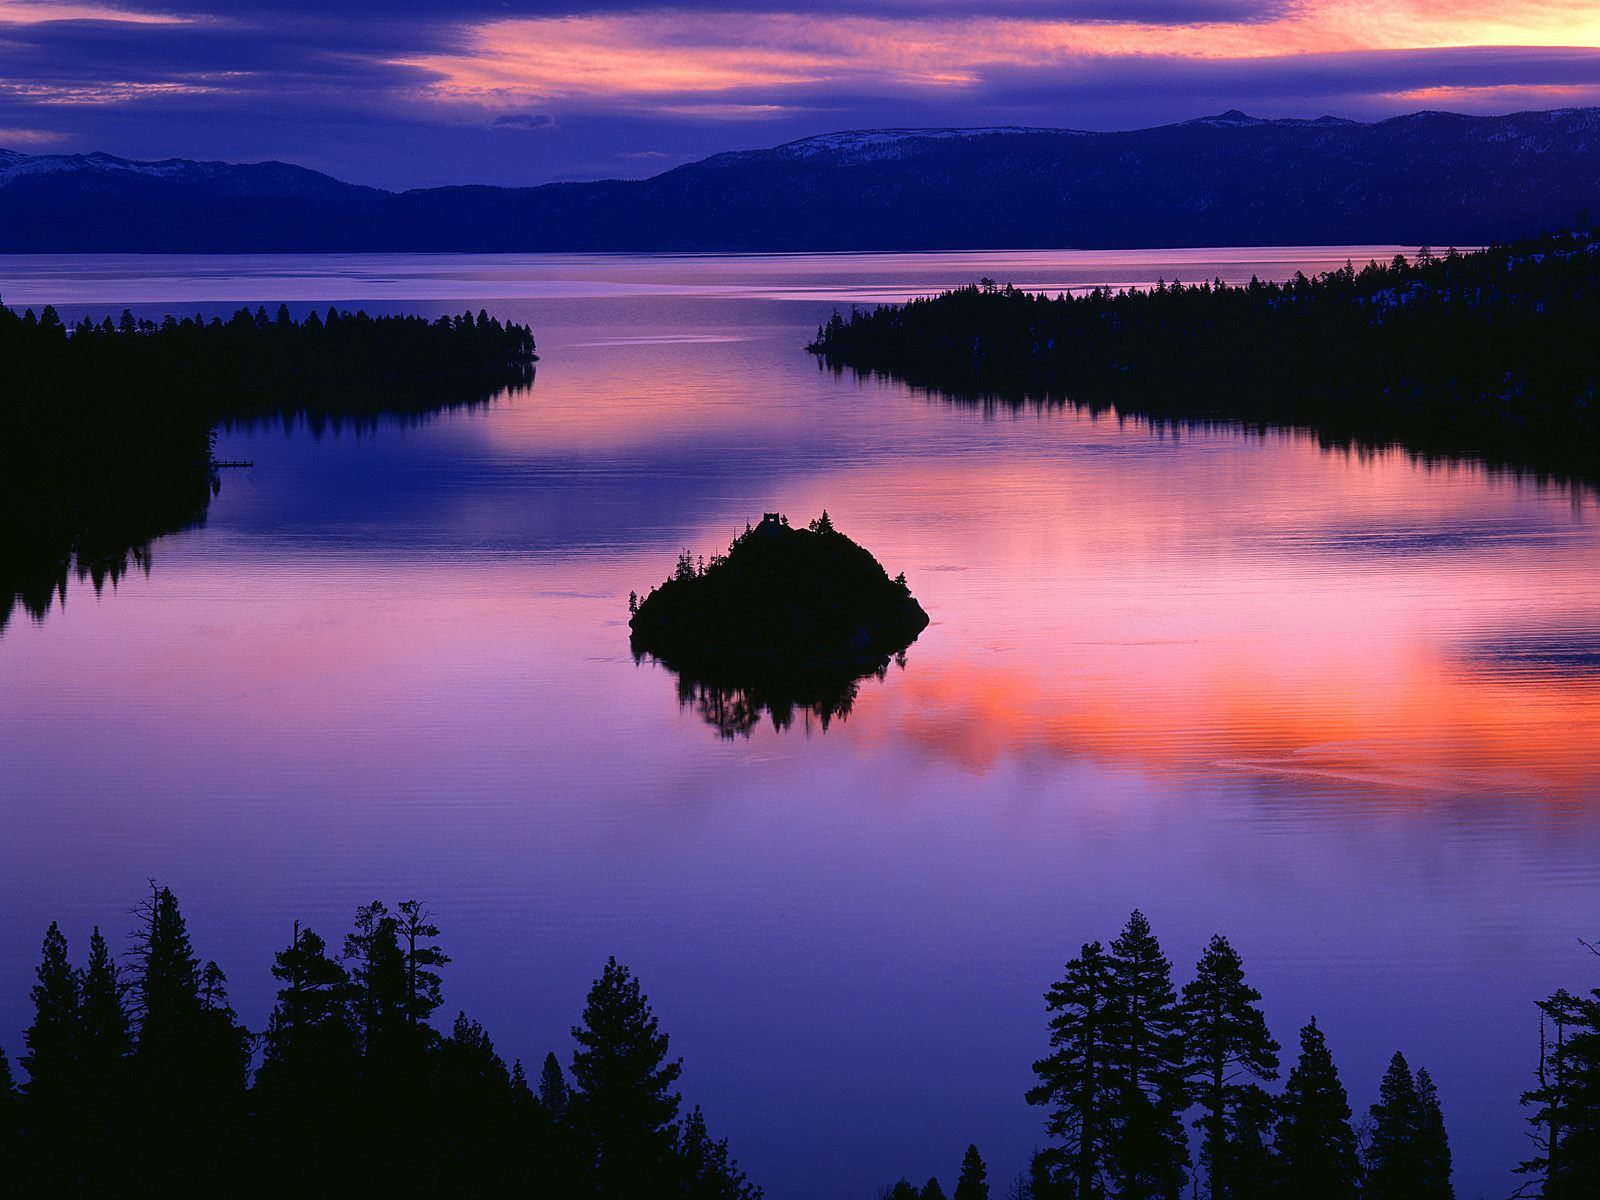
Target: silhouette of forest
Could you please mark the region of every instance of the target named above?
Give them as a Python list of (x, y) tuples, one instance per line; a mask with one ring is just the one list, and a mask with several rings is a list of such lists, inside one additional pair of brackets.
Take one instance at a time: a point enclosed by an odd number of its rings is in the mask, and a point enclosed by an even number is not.
[[(1453, 1200), (1451, 1154), (1439, 1092), (1428, 1070), (1396, 1051), (1380, 1081), (1377, 1101), (1357, 1119), (1318, 1020), (1313, 1015), (1299, 1031), (1297, 1055), (1290, 1063), (1266, 1024), (1260, 995), (1247, 981), (1242, 958), (1225, 937), (1213, 937), (1181, 988), (1146, 917), (1136, 910), (1111, 944), (1085, 943), (1045, 995), (1049, 1034), (1047, 1053), (1032, 1065), (1037, 1081), (1026, 1100), (1044, 1111), (1047, 1142), (1003, 1192), (992, 1187), (977, 1147), (968, 1146), (952, 1194), (934, 1177), (919, 1188), (905, 1178), (879, 1191), (882, 1200), (1107, 1200)], [(1563, 990), (1537, 1004), (1540, 1020), (1534, 1085), (1521, 1098), (1530, 1122), (1530, 1158), (1518, 1165), (1518, 1197), (1570, 1200), (1600, 1196), (1600, 992), (1598, 988), (1582, 996)]]
[(826, 511), (804, 528), (792, 528), (783, 514), (771, 513), (733, 539), (727, 553), (699, 559), (684, 550), (671, 577), (642, 597), (630, 595), (631, 648), (637, 663), (648, 655), (678, 674), (679, 705), (693, 708), (724, 737), (748, 736), (766, 714), (777, 731), (788, 728), (799, 715), (827, 730), (833, 720), (848, 717), (863, 679), (885, 677), (891, 660), (904, 664), (904, 652), (929, 622), (902, 575), (892, 579), (872, 554), (836, 529)]
[(1600, 234), (1585, 222), (1579, 229), (1470, 253), (1429, 251), (1279, 283), (1161, 282), (1151, 288), (1044, 297), (987, 281), (932, 297), (831, 318), (809, 348), (834, 370), (886, 376), (968, 400), (1059, 404), (1145, 416), (1157, 422), (1231, 422), (1254, 428), (1310, 429), (1327, 445), (1379, 448), (1399, 446), (1423, 458), (1467, 458), (1540, 476), (1596, 482), (1600, 475)]
[(531, 381), (536, 348), (528, 327), (501, 323), (484, 312), (434, 320), (336, 311), (296, 320), (281, 306), (275, 317), (241, 308), (230, 320), (169, 316), (159, 323), (132, 316), (66, 326), (48, 306), (39, 314), (0, 308), (0, 361), (5, 361), (9, 385), (0, 397), (0, 631), (18, 601), (37, 620), (64, 594), (70, 574), (99, 588), (134, 566), (148, 569), (153, 538), (201, 523), (219, 482), (212, 448), (218, 423), (304, 420), (315, 429), (347, 421), (370, 422), (385, 414), (418, 415), (449, 407), (486, 401), (504, 389), (524, 387)]
[(712, 1138), (699, 1108), (685, 1110), (676, 1084), (682, 1070), (636, 977), (612, 958), (587, 994), (565, 1069), (552, 1052), (530, 1071), (501, 1057), (483, 1026), (460, 1013), (443, 1033), (433, 1023), (443, 1004), (443, 972), (450, 962), (432, 913), (418, 901), (362, 905), (338, 949), (296, 922), (269, 967), (279, 989), (265, 1029), (247, 1030), (230, 1004), (225, 973), (196, 954), (173, 892), (156, 884), (137, 909), (129, 953), (118, 958), (97, 927), (80, 966), (56, 923), (45, 934), (16, 1081), (0, 1052), (0, 1193), (10, 1196), (271, 1197), (591, 1197), (621, 1200), (760, 1200), (721, 1140)]
[[(611, 958), (589, 991), (566, 1068), (549, 1052), (533, 1077), (519, 1060), (507, 1063), (481, 1025), (461, 1012), (441, 1031), (446, 953), (434, 915), (419, 901), (359, 906), (338, 950), (296, 921), (270, 964), (277, 999), (263, 1029), (248, 1031), (231, 1005), (223, 969), (197, 955), (173, 892), (154, 883), (135, 913), (128, 953), (117, 957), (97, 927), (79, 966), (57, 924), (45, 931), (16, 1075), (0, 1051), (0, 1188), (15, 1196), (154, 1196), (549, 1197), (553, 1200), (759, 1200), (760, 1194), (696, 1108), (686, 1112), (677, 1085), (682, 1069), (637, 978)], [(1439, 1093), (1429, 1072), (1396, 1051), (1380, 1082), (1377, 1102), (1357, 1119), (1318, 1020), (1307, 1019), (1292, 1063), (1272, 1035), (1239, 953), (1216, 935), (1181, 988), (1147, 919), (1136, 910), (1111, 944), (1085, 943), (1044, 995), (1049, 1037), (1026, 1100), (1043, 1111), (1046, 1143), (1002, 1194), (1017, 1200), (1452, 1200), (1451, 1153)], [(1584, 1200), (1600, 1195), (1600, 987), (1583, 995), (1561, 990), (1539, 1003), (1538, 1062), (1525, 1095), (1531, 1138), (1519, 1196)], [(951, 1200), (1002, 1200), (975, 1145), (963, 1153)], [(945, 1200), (937, 1177), (918, 1187), (903, 1179), (878, 1193), (887, 1200)]]

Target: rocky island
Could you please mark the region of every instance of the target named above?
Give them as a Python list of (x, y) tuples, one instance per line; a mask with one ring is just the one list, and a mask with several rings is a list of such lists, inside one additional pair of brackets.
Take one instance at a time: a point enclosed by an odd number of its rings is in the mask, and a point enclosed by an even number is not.
[[(630, 597), (632, 647), (637, 658), (648, 654), (676, 672), (719, 729), (745, 731), (763, 708), (782, 726), (795, 706), (812, 709), (824, 718), (847, 713), (857, 679), (886, 670), (891, 658), (907, 648), (930, 621), (900, 575), (892, 580), (874, 555), (834, 528), (825, 512), (805, 528), (793, 528), (782, 514), (770, 513), (734, 540), (727, 553), (699, 564), (685, 551), (672, 577), (642, 598)], [(728, 717), (733, 710), (747, 713), (749, 720)]]

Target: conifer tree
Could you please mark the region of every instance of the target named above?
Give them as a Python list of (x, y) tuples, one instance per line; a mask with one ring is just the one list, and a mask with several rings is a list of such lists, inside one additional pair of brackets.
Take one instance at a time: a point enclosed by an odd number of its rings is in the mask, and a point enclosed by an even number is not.
[(762, 1190), (752, 1184), (733, 1159), (725, 1139), (711, 1139), (701, 1109), (696, 1105), (685, 1120), (678, 1150), (683, 1180), (683, 1195), (689, 1200), (761, 1200)]
[(1035, 1192), (1059, 1183), (1061, 1194), (1071, 1200), (1096, 1200), (1108, 1194), (1112, 1137), (1110, 1118), (1122, 1097), (1122, 1085), (1114, 1061), (1119, 1018), (1115, 977), (1111, 962), (1099, 941), (1084, 945), (1078, 957), (1068, 962), (1063, 977), (1046, 992), (1046, 1007), (1050, 1014), (1050, 1055), (1033, 1065), (1040, 1082), (1026, 1094), (1029, 1103), (1048, 1107), (1047, 1132), (1062, 1144), (1056, 1153), (1035, 1158)]
[(539, 1102), (551, 1120), (558, 1123), (564, 1120), (567, 1114), (569, 1093), (565, 1078), (556, 1055), (551, 1051), (546, 1057), (542, 1067), (538, 1095)]
[(590, 991), (579, 1025), (571, 1030), (577, 1045), (570, 1067), (574, 1086), (570, 1107), (573, 1121), (592, 1149), (597, 1193), (606, 1200), (653, 1200), (671, 1186), (677, 1138), (676, 1119), (681, 1101), (673, 1086), (681, 1073), (681, 1061), (668, 1059), (668, 1036), (663, 1032), (636, 978), (612, 958)]
[(98, 927), (92, 933), (88, 963), (79, 976), (78, 1054), (81, 1085), (79, 1096), (82, 1137), (79, 1154), (89, 1192), (108, 1189), (115, 1177), (117, 1149), (114, 1134), (126, 1099), (128, 1061), (133, 1047), (130, 1019), (125, 1006), (124, 988), (117, 965)]
[(975, 1144), (969, 1144), (963, 1157), (957, 1183), (951, 1200), (989, 1200), (989, 1188), (986, 1165)]
[(342, 965), (329, 956), (323, 938), (297, 922), (293, 924), (290, 944), (274, 956), (271, 973), (280, 985), (263, 1040), (261, 1065), (257, 1073), (254, 1096), (259, 1123), (258, 1139), (269, 1171), (291, 1161), (298, 1165), (301, 1185), (329, 1192), (339, 1191), (349, 1169), (347, 1140), (339, 1133), (355, 1100), (353, 1092), (358, 1068), (357, 1036), (352, 1012), (349, 979)]
[(1188, 1045), (1188, 1074), (1203, 1115), (1200, 1122), (1202, 1138), (1200, 1160), (1207, 1173), (1211, 1200), (1234, 1200), (1234, 1147), (1230, 1138), (1239, 1104), (1255, 1081), (1274, 1079), (1278, 1076), (1278, 1045), (1270, 1034), (1259, 1006), (1260, 994), (1246, 984), (1241, 957), (1223, 936), (1214, 936), (1197, 964), (1196, 978), (1182, 989)]
[(442, 980), (436, 969), (449, 963), (450, 959), (434, 941), (441, 932), (422, 903), (414, 899), (401, 902), (397, 907), (397, 933), (404, 951), (406, 984), (405, 1014), (412, 1030), (418, 1032), (442, 1002), (441, 992)]
[(1437, 1088), (1426, 1068), (1419, 1068), (1415, 1078), (1420, 1117), (1419, 1148), (1423, 1171), (1421, 1200), (1454, 1200), (1451, 1153)]
[(405, 1041), (410, 1025), (406, 961), (400, 946), (398, 923), (383, 903), (376, 901), (358, 908), (352, 932), (346, 935), (342, 953), (349, 970), (353, 1009), (362, 1051), (369, 1067), (386, 1064)]
[(936, 1177), (930, 1177), (923, 1186), (918, 1193), (919, 1200), (947, 1200), (941, 1185)]
[(1110, 1168), (1120, 1200), (1174, 1200), (1180, 1194), (1188, 1164), (1187, 1141), (1180, 1116), (1187, 1106), (1182, 1016), (1172, 983), (1170, 965), (1142, 912), (1134, 911), (1120, 936), (1111, 943), (1110, 963), (1114, 998), (1110, 1062), (1123, 1087), (1110, 1117)]
[(67, 943), (56, 922), (51, 923), (44, 936), (35, 985), (30, 989), (35, 1015), (24, 1035), (25, 1050), (20, 1061), (29, 1078), (24, 1091), (37, 1121), (53, 1123), (65, 1120), (69, 1110), (75, 1102), (78, 1088), (77, 1035), (79, 1016), (79, 978), (69, 963)]
[(1314, 1017), (1300, 1032), (1300, 1057), (1290, 1073), (1280, 1100), (1275, 1140), (1276, 1178), (1284, 1194), (1305, 1200), (1351, 1200), (1358, 1192), (1361, 1172), (1347, 1094), (1340, 1080), (1324, 1036)]
[(1537, 1175), (1542, 1200), (1585, 1200), (1600, 1193), (1600, 988), (1584, 997), (1561, 990), (1538, 1004), (1541, 1011), (1541, 1050), (1538, 1071), (1539, 1087), (1523, 1095), (1522, 1102), (1535, 1108), (1529, 1120), (1536, 1126), (1535, 1143), (1540, 1153), (1518, 1167), (1519, 1172)]
[(1371, 1108), (1372, 1129), (1365, 1195), (1372, 1200), (1412, 1200), (1425, 1194), (1426, 1170), (1422, 1146), (1422, 1108), (1414, 1077), (1403, 1054), (1396, 1052), (1380, 1084), (1379, 1099)]

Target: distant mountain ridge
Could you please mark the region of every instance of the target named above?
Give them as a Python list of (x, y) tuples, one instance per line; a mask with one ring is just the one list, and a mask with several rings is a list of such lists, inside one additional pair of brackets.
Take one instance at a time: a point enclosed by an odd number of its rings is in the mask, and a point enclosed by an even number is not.
[(287, 163), (137, 162), (103, 154), (35, 156), (0, 150), (0, 252), (579, 251), (805, 251), (1372, 243), (1462, 245), (1502, 240), (1569, 224), (1580, 210), (1600, 207), (1600, 109), (1568, 109), (1485, 118), (1426, 111), (1378, 122), (1254, 118), (1236, 110), (1168, 126), (1114, 133), (1023, 127), (852, 130), (805, 138), (768, 149), (727, 152), (647, 178), (513, 188), (467, 185), (392, 192), (356, 185)]

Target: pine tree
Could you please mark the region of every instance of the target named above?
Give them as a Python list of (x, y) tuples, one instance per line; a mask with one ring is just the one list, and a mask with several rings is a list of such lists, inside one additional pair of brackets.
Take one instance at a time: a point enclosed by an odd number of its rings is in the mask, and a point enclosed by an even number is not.
[(452, 961), (433, 940), (441, 933), (430, 914), (418, 900), (406, 900), (398, 905), (397, 933), (403, 947), (405, 961), (406, 993), (405, 1014), (414, 1032), (421, 1031), (429, 1018), (442, 1002), (441, 990), (442, 980), (436, 969)]
[(957, 1183), (951, 1200), (989, 1200), (989, 1186), (987, 1178), (987, 1168), (975, 1144), (970, 1144), (964, 1154)]
[(1136, 910), (1111, 946), (1110, 965), (1115, 995), (1109, 1060), (1123, 1087), (1111, 1118), (1110, 1170), (1121, 1200), (1174, 1200), (1180, 1194), (1188, 1164), (1187, 1141), (1180, 1116), (1187, 1106), (1182, 1019), (1168, 961), (1143, 914)]
[(340, 1132), (353, 1105), (358, 1062), (357, 1035), (352, 1014), (349, 978), (342, 965), (328, 955), (325, 941), (313, 931), (294, 922), (290, 944), (274, 956), (271, 973), (280, 985), (263, 1039), (262, 1060), (253, 1093), (260, 1125), (258, 1136), (265, 1170), (271, 1175), (293, 1164), (294, 1174), (285, 1185), (336, 1194), (351, 1172), (347, 1142)]
[(208, 1178), (226, 1171), (242, 1151), (242, 1127), (249, 1059), (249, 1040), (227, 1000), (225, 978), (215, 963), (199, 963), (173, 892), (152, 882), (150, 896), (136, 911), (141, 921), (135, 932), (132, 983), (137, 1039), (129, 1064), (134, 1097), (129, 1169), (136, 1187), (177, 1196), (200, 1194)]
[(92, 933), (88, 963), (79, 976), (78, 1058), (81, 1075), (80, 1120), (83, 1138), (78, 1152), (89, 1191), (110, 1189), (116, 1174), (117, 1149), (115, 1131), (127, 1099), (129, 1057), (133, 1049), (131, 1023), (125, 1004), (125, 991), (118, 968), (98, 927)]
[(918, 1193), (919, 1200), (947, 1200), (941, 1185), (936, 1177), (930, 1177), (923, 1186)]
[(542, 1066), (538, 1095), (539, 1102), (552, 1121), (559, 1123), (567, 1117), (569, 1091), (556, 1054), (549, 1052)]
[(1033, 1065), (1040, 1082), (1026, 1094), (1029, 1103), (1049, 1107), (1046, 1132), (1063, 1144), (1053, 1153), (1036, 1157), (1034, 1192), (1059, 1186), (1061, 1194), (1074, 1200), (1098, 1200), (1108, 1194), (1112, 1137), (1110, 1118), (1122, 1098), (1122, 1085), (1113, 1060), (1118, 1022), (1116, 983), (1112, 965), (1099, 941), (1084, 945), (1078, 957), (1068, 962), (1062, 979), (1051, 987), (1045, 997), (1050, 1018), (1050, 1055)]
[(348, 965), (353, 1009), (362, 1050), (369, 1068), (386, 1065), (406, 1042), (410, 1024), (406, 961), (399, 942), (399, 925), (383, 903), (376, 901), (357, 909), (353, 931), (344, 939), (343, 958)]
[(1538, 1176), (1542, 1200), (1584, 1200), (1600, 1194), (1600, 988), (1586, 996), (1576, 996), (1563, 989), (1538, 1004), (1541, 1011), (1541, 1051), (1538, 1071), (1539, 1087), (1523, 1095), (1522, 1102), (1536, 1109), (1529, 1119), (1536, 1127), (1537, 1156), (1519, 1166), (1518, 1171)]
[(1207, 1172), (1211, 1200), (1233, 1200), (1233, 1146), (1230, 1139), (1238, 1106), (1256, 1080), (1276, 1079), (1278, 1072), (1278, 1044), (1270, 1035), (1258, 1003), (1261, 995), (1245, 983), (1242, 960), (1224, 937), (1214, 936), (1197, 964), (1196, 978), (1182, 989), (1188, 1042), (1188, 1074), (1203, 1114), (1200, 1123), (1202, 1138), (1200, 1159)]
[(688, 1114), (679, 1140), (678, 1155), (683, 1182), (682, 1195), (688, 1200), (761, 1200), (761, 1189), (751, 1184), (732, 1158), (726, 1139), (711, 1139), (701, 1109), (697, 1106)]
[(1426, 1171), (1422, 1146), (1422, 1107), (1413, 1075), (1403, 1055), (1396, 1051), (1380, 1085), (1379, 1100), (1371, 1108), (1372, 1130), (1365, 1195), (1371, 1200), (1413, 1200), (1424, 1195)]
[(612, 958), (589, 993), (580, 1024), (571, 1030), (577, 1045), (571, 1066), (574, 1089), (571, 1099), (572, 1119), (593, 1150), (597, 1193), (606, 1200), (646, 1200), (664, 1194), (674, 1175), (679, 1098), (673, 1086), (681, 1073), (681, 1061), (667, 1059), (668, 1042), (636, 978)]
[(61, 1121), (75, 1102), (78, 1089), (78, 1064), (79, 978), (69, 963), (67, 943), (57, 924), (52, 921), (44, 937), (40, 963), (36, 970), (36, 983), (31, 990), (35, 1018), (23, 1036), (26, 1049), (20, 1061), (29, 1078), (24, 1091), (36, 1120)]
[(1451, 1153), (1437, 1089), (1428, 1071), (1419, 1067), (1415, 1078), (1420, 1114), (1419, 1144), (1423, 1173), (1421, 1200), (1454, 1200)]
[(1340, 1080), (1324, 1036), (1314, 1017), (1300, 1032), (1300, 1058), (1291, 1071), (1280, 1100), (1275, 1140), (1277, 1178), (1283, 1194), (1302, 1200), (1353, 1200), (1360, 1187), (1360, 1167), (1347, 1094)]

